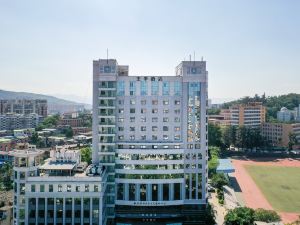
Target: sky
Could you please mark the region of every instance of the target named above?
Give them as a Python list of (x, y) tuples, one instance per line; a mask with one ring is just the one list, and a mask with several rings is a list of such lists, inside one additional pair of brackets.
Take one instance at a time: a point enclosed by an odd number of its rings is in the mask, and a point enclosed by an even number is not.
[(249, 1), (241, 0), (218, 1), (214, 0), (118, 0), (85, 0), (0, 0), (0, 89), (15, 91), (23, 91), (54, 95), (71, 99), (76, 98), (86, 102), (90, 101), (92, 94), (92, 60), (106, 57), (107, 48), (109, 53), (109, 58), (116, 58), (119, 64), (129, 65), (130, 75), (174, 75), (176, 66), (184, 59), (188, 60), (190, 54), (199, 60), (203, 57), (207, 62), (207, 68), (209, 75), (209, 99), (232, 99), (255, 94), (278, 95), (292, 92), (300, 94), (300, 1), (294, 0), (253, 0)]

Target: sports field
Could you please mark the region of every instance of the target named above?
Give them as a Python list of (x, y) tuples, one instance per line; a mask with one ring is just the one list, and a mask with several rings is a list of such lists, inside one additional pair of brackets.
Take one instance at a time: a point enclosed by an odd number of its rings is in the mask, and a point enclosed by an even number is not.
[(257, 165), (244, 165), (247, 171), (255, 182), (264, 195), (268, 201), (276, 211), (285, 212), (295, 213), (300, 212), (300, 168), (298, 167), (267, 166)]

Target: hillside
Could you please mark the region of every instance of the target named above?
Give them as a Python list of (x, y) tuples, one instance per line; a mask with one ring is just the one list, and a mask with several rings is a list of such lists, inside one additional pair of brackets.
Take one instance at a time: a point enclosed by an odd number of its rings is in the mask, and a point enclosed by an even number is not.
[(79, 108), (90, 108), (91, 106), (87, 104), (75, 102), (59, 98), (47, 95), (39, 94), (24, 92), (16, 92), (12, 91), (0, 90), (0, 99), (46, 99), (48, 102), (48, 107), (52, 108), (54, 107), (55, 108), (63, 106), (76, 109)]
[(292, 93), (288, 93), (290, 94), (275, 96), (270, 96), (266, 97), (265, 95), (260, 96), (258, 95), (253, 96), (255, 97), (250, 97), (248, 96), (234, 101), (228, 102), (223, 105), (223, 108), (229, 108), (231, 105), (243, 103), (245, 104), (249, 102), (262, 102), (267, 108), (267, 120), (271, 120), (275, 118), (276, 118), (277, 111), (278, 111), (283, 107), (285, 107), (289, 109), (289, 110), (293, 110), (295, 107), (299, 107), (300, 101), (300, 94)]

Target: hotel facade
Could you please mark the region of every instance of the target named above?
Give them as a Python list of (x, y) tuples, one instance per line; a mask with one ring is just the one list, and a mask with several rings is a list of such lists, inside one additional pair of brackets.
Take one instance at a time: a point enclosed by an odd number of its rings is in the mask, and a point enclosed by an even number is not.
[(208, 157), (207, 130), (207, 74), (205, 61), (183, 61), (176, 67), (175, 76), (146, 76), (142, 75), (134, 76), (129, 76), (129, 66), (118, 65), (116, 59), (101, 59), (93, 61), (93, 164), (99, 164), (105, 166), (108, 174), (105, 198), (107, 217), (110, 224), (141, 224), (145, 223), (162, 224), (201, 224), (204, 209), (207, 202), (207, 161)]

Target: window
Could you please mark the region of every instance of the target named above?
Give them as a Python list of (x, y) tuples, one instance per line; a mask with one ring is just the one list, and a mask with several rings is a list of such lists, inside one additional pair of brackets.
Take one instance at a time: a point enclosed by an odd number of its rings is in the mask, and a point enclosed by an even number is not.
[(141, 100), (141, 105), (146, 105), (147, 101), (145, 100)]
[(163, 120), (163, 122), (168, 122), (169, 120), (169, 118), (168, 117), (164, 117)]
[(157, 140), (157, 135), (152, 135), (152, 140)]
[(169, 139), (168, 135), (163, 135), (163, 140), (168, 140)]
[(40, 192), (45, 192), (45, 185), (41, 184), (43, 185), (40, 185)]
[(130, 122), (135, 122), (135, 117), (130, 117)]
[(78, 184), (76, 187), (76, 192), (80, 192), (80, 186)]
[(158, 118), (157, 117), (153, 117), (152, 120), (152, 122), (158, 122)]
[(120, 96), (124, 96), (125, 94), (125, 82), (123, 81), (118, 81), (117, 84), (117, 95)]
[(151, 81), (151, 95), (158, 95), (159, 89), (159, 85), (158, 81)]
[(53, 192), (53, 185), (51, 184), (49, 184), (49, 192)]
[(169, 89), (170, 85), (169, 87), (169, 82), (163, 82), (163, 95), (169, 95), (169, 91), (170, 87)]
[(98, 192), (99, 190), (99, 189), (98, 185), (94, 185), (94, 192)]
[(124, 100), (118, 100), (118, 104), (120, 105), (124, 105)]
[(141, 138), (141, 140), (146, 140), (146, 135), (142, 135)]
[(146, 131), (146, 126), (142, 126), (141, 129), (141, 131)]
[(168, 126), (163, 126), (163, 131), (168, 131), (168, 129), (169, 131)]
[(175, 109), (174, 112), (176, 114), (180, 114), (180, 109)]
[(180, 131), (180, 127), (174, 127), (174, 131)]
[(169, 109), (164, 109), (163, 112), (164, 113), (166, 114), (169, 113)]
[(158, 105), (158, 100), (152, 100), (152, 105)]
[(146, 122), (146, 117), (141, 117), (141, 122)]
[(152, 109), (152, 113), (154, 114), (158, 113), (158, 109)]
[(163, 100), (163, 105), (169, 105), (169, 100)]
[(180, 105), (180, 100), (175, 100), (174, 103), (176, 105)]
[(118, 118), (118, 122), (124, 122), (124, 118)]
[(180, 145), (174, 145), (175, 150), (176, 149), (179, 149), (180, 147)]
[(145, 109), (141, 109), (141, 113), (144, 114), (148, 111)]
[(133, 99), (130, 100), (130, 105), (135, 105), (135, 100)]
[(182, 94), (181, 83), (177, 81), (175, 81), (174, 84), (174, 95), (176, 96), (180, 96)]
[(180, 122), (180, 118), (179, 117), (175, 117), (174, 120), (174, 122)]
[(174, 140), (180, 140), (180, 135), (175, 135), (174, 138)]
[(130, 113), (135, 113), (135, 108), (130, 108)]
[(135, 135), (131, 135), (130, 138), (130, 140), (135, 140)]
[(85, 186), (85, 192), (89, 192), (89, 185), (87, 183)]
[(136, 94), (136, 90), (135, 81), (130, 81), (129, 86), (129, 92), (131, 96), (134, 96)]
[(58, 185), (58, 192), (62, 192), (62, 185)]
[(71, 185), (67, 185), (67, 192), (71, 192)]
[(31, 185), (31, 192), (35, 192), (35, 185)]
[(121, 108), (117, 111), (120, 113), (124, 113), (124, 109), (122, 108)]
[(118, 131), (124, 131), (124, 127), (118, 127)]
[(120, 140), (124, 140), (124, 135), (119, 135), (118, 138)]
[(131, 149), (135, 149), (135, 145), (130, 145), (129, 148)]
[(152, 131), (157, 131), (158, 129), (158, 127), (156, 126), (152, 126)]
[(143, 96), (147, 95), (147, 91), (148, 93), (147, 88), (147, 81), (143, 80), (140, 82), (141, 87), (140, 85), (141, 95), (142, 96)]
[(135, 131), (135, 127), (130, 127), (130, 131)]

